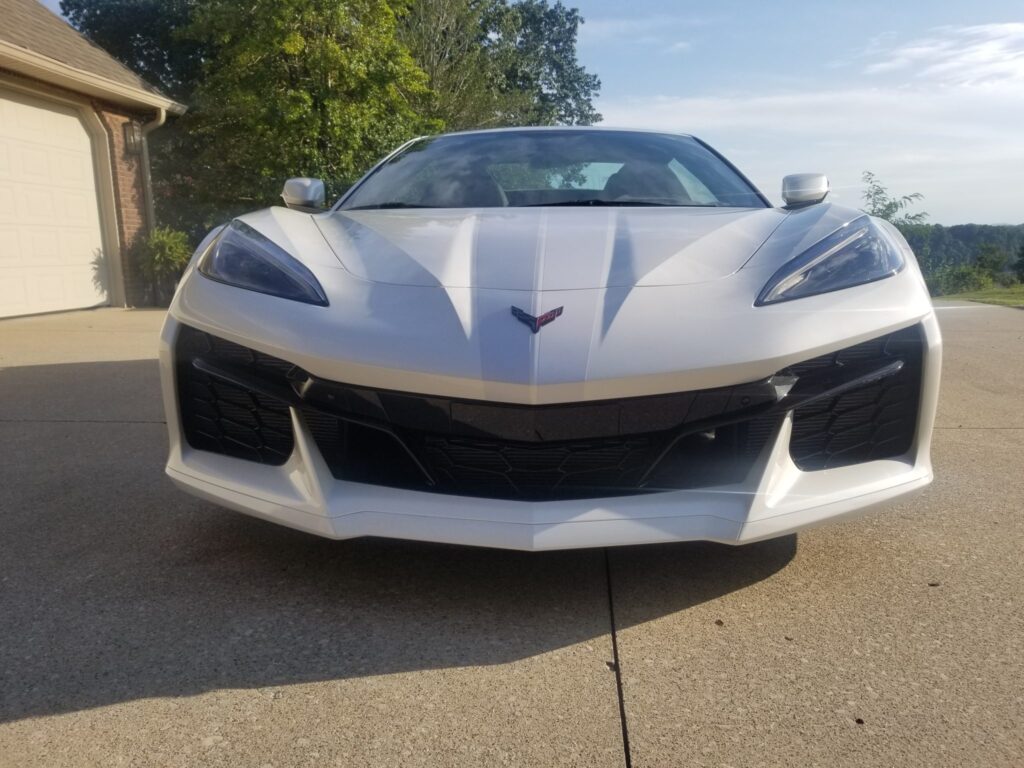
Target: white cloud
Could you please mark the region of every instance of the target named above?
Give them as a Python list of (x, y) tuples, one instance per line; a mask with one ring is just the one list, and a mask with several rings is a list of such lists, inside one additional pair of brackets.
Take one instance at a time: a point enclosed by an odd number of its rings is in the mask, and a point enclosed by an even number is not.
[(1024, 23), (1013, 22), (956, 27), (938, 27), (929, 36), (888, 48), (876, 44), (864, 52), (864, 56), (873, 60), (864, 67), (865, 74), (901, 73), (919, 79), (953, 85), (983, 85), (1006, 82), (1024, 82)]
[(937, 28), (923, 38), (896, 45), (889, 36), (876, 38), (859, 56), (858, 74), (841, 78), (841, 87), (686, 97), (662, 96), (614, 101), (602, 99), (598, 106), (607, 124), (691, 132), (706, 139), (729, 157), (774, 200), (783, 174), (819, 170), (830, 175), (836, 200), (851, 206), (860, 205), (861, 171), (872, 170), (897, 193), (920, 191), (926, 196), (922, 206), (939, 223), (1024, 223), (1024, 95), (1024, 23)]
[(688, 41), (678, 41), (671, 44), (664, 49), (664, 52), (668, 54), (676, 54), (685, 53), (691, 50), (692, 44)]
[(829, 174), (837, 200), (848, 205), (859, 206), (860, 175), (863, 170), (874, 170), (893, 190), (901, 193), (920, 191), (926, 196), (923, 206), (938, 223), (980, 222), (1024, 223), (1024, 144), (1018, 127), (1024, 124), (1024, 86), (1012, 82), (977, 88), (954, 86), (936, 89), (902, 88), (855, 88), (831, 91), (707, 97), (662, 97), (598, 103), (607, 125), (654, 128), (695, 133), (722, 150), (774, 200), (783, 174), (816, 170)]

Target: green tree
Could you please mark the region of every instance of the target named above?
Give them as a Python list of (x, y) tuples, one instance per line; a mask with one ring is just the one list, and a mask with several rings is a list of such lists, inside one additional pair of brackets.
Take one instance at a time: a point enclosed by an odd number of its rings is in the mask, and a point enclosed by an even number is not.
[[(541, 0), (391, 0), (392, 10), (399, 19), (399, 37), (428, 77), (430, 93), (414, 105), (426, 116), (440, 120), (447, 129), (534, 123), (589, 124), (600, 119), (592, 104), (600, 84), (597, 77), (586, 72), (576, 58), (576, 37), (583, 20), (576, 9)], [(206, 36), (185, 33), (210, 5), (228, 6), (243, 17), (253, 13), (249, 3), (208, 0), (61, 0), (61, 10), (80, 32), (169, 95), (188, 104), (203, 75), (203, 65), (216, 53)], [(329, 5), (345, 7), (348, 0), (337, 0)]]
[(583, 20), (577, 9), (564, 6), (559, 0), (552, 4), (545, 0), (520, 0), (514, 3), (494, 2), (485, 17), (488, 31), (487, 46), (502, 76), (501, 91), (512, 99), (509, 123), (545, 125), (553, 124), (586, 125), (600, 121), (601, 117), (591, 102), (600, 89), (600, 78), (589, 73), (577, 61), (576, 44), (579, 27)]
[(61, 0), (60, 9), (73, 26), (88, 38), (151, 83), (173, 98), (187, 101), (200, 77), (205, 48), (198, 40), (185, 38), (179, 33), (190, 24), (198, 0)]
[(247, 0), (62, 0), (62, 9), (81, 32), (172, 97), (189, 105), (189, 112), (150, 136), (155, 196), (159, 220), (198, 237), (211, 224), (237, 212), (276, 201), (281, 181), (289, 175), (305, 174), (322, 176), (333, 195), (387, 151), (413, 134), (485, 126), (594, 122), (600, 118), (591, 104), (600, 82), (576, 61), (576, 36), (582, 20), (576, 10), (542, 0)]
[(972, 264), (979, 249), (986, 243), (994, 244), (1006, 252), (1016, 254), (1024, 245), (1024, 225), (977, 225), (973, 224), (946, 226), (935, 224), (918, 224), (914, 225), (902, 225), (900, 229), (917, 255), (924, 269), (928, 264), (935, 268), (948, 265)]
[(284, 178), (302, 175), (324, 178), (332, 195), (356, 177), (375, 159), (409, 137), (433, 127), (421, 120), (409, 104), (426, 90), (425, 77), (395, 36), (395, 15), (386, 0), (251, 0), (243, 6), (231, 0), (203, 0), (184, 34), (212, 52), (193, 96), (191, 110), (178, 121), (174, 144), (161, 154), (160, 173), (167, 212), (173, 216), (176, 205), (189, 219), (204, 211), (205, 225), (232, 213), (276, 202)]
[(484, 13), (492, 3), (473, 0), (417, 0), (400, 16), (399, 37), (428, 78), (429, 89), (420, 95), (415, 107), (423, 114), (436, 119), (448, 130), (502, 125), (502, 95), (499, 91), (500, 80), (486, 46), (487, 29), (484, 24)]
[(542, 0), (416, 0), (401, 17), (400, 37), (428, 78), (430, 91), (417, 106), (426, 115), (441, 121), (448, 130), (494, 126), (534, 124), (589, 124), (601, 119), (591, 103), (599, 88), (599, 78), (586, 72), (576, 59), (577, 30), (583, 21), (577, 10)]
[(1009, 262), (1009, 254), (1004, 250), (998, 246), (992, 243), (986, 243), (981, 246), (976, 255), (975, 260), (975, 265), (981, 270), (991, 277), (995, 278), (1004, 272)]
[(916, 192), (898, 197), (891, 196), (888, 190), (872, 172), (866, 170), (862, 175), (862, 179), (866, 186), (862, 198), (866, 204), (863, 210), (869, 214), (886, 220), (897, 226), (905, 226), (923, 223), (929, 214), (923, 212), (907, 213), (908, 208), (923, 198), (922, 194)]
[(1016, 256), (1016, 260), (1013, 266), (1014, 271), (1019, 281), (1024, 282), (1024, 243), (1019, 247)]
[(993, 283), (992, 276), (974, 265), (960, 264), (944, 266), (926, 278), (930, 293), (937, 296), (955, 294), (964, 292), (982, 290), (992, 287)]

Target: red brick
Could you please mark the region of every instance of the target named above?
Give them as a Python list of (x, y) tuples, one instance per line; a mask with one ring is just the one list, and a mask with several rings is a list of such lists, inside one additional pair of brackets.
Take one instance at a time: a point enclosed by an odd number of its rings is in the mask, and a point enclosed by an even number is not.
[(130, 305), (142, 304), (146, 299), (146, 284), (130, 257), (130, 249), (138, 237), (144, 235), (146, 214), (143, 190), (142, 155), (132, 155), (125, 151), (124, 126), (130, 121), (145, 122), (149, 116), (136, 114), (106, 103), (95, 101), (93, 105), (107, 130), (110, 144), (110, 151), (113, 163), (115, 195), (118, 209), (119, 236), (121, 241), (126, 297)]

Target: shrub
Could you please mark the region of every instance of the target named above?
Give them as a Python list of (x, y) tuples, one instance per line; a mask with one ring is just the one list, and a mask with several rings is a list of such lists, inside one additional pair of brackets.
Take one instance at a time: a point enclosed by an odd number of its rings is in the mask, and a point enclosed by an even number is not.
[(1016, 274), (1012, 272), (1000, 272), (994, 276), (995, 283), (1001, 287), (1011, 287), (1017, 285), (1020, 281)]
[(192, 252), (186, 233), (166, 227), (157, 227), (146, 237), (139, 240), (135, 248), (136, 260), (143, 274), (150, 279), (157, 280), (170, 278), (176, 280), (183, 272), (191, 257)]
[(993, 280), (990, 274), (974, 265), (963, 265), (948, 266), (937, 269), (927, 281), (930, 292), (936, 296), (946, 295), (979, 290), (992, 287)]
[(186, 233), (167, 227), (157, 227), (146, 236), (138, 239), (132, 249), (133, 258), (141, 273), (148, 279), (151, 299), (155, 304), (168, 304), (177, 283), (188, 264), (193, 253)]

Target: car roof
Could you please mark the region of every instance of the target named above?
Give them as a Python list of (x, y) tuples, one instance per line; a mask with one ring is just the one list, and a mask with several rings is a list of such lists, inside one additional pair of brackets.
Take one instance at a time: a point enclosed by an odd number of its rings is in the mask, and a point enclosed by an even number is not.
[(475, 129), (437, 134), (434, 137), (481, 135), (520, 132), (589, 132), (659, 134), (689, 138), (694, 138), (691, 134), (675, 131), (650, 128), (629, 128), (609, 126), (583, 126), (562, 125), (558, 126), (515, 126), (486, 129)]

